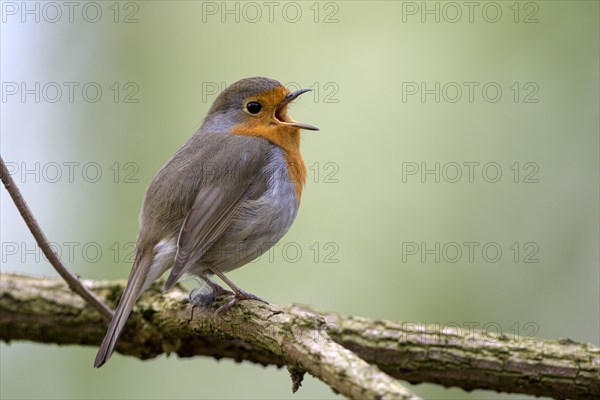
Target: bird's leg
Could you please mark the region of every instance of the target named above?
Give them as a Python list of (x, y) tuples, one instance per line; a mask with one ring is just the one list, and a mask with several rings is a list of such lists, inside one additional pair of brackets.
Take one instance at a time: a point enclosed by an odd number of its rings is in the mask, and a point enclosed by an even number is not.
[(199, 277), (210, 286), (216, 298), (217, 297), (218, 297), (226, 295), (233, 295), (234, 293), (230, 291), (225, 289), (216, 283), (211, 280), (206, 274), (204, 274)]
[(262, 299), (250, 293), (245, 291), (239, 287), (222, 273), (222, 272), (218, 270), (213, 268), (208, 268), (212, 273), (217, 276), (224, 282), (233, 290), (234, 294), (234, 298), (229, 302), (218, 309), (217, 313), (231, 309), (238, 301), (245, 300), (256, 300), (264, 303), (269, 305), (269, 303)]
[(214, 302), (216, 298), (226, 295), (233, 295), (234, 293), (221, 287), (221, 286), (212, 281), (206, 274), (202, 274), (198, 276), (211, 288), (210, 293), (204, 293), (200, 292), (194, 293), (190, 293), (190, 300), (195, 306), (199, 306), (201, 308), (205, 308)]

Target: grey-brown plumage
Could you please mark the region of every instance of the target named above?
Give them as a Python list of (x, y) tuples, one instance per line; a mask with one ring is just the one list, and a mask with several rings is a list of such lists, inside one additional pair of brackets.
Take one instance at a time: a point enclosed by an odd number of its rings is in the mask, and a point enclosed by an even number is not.
[[(290, 176), (288, 165), (289, 148), (287, 135), (296, 136), (299, 129), (314, 129), (288, 118), (282, 107), (299, 95), (282, 91), (279, 82), (264, 78), (250, 78), (232, 84), (215, 100), (201, 127), (175, 154), (156, 175), (146, 192), (140, 217), (140, 224), (133, 266), (124, 292), (95, 360), (95, 367), (101, 366), (112, 354), (118, 338), (139, 295), (172, 266), (164, 289), (172, 287), (184, 273), (195, 274), (208, 282), (214, 288), (219, 286), (209, 281), (209, 275), (227, 272), (239, 267), (261, 255), (276, 243), (289, 229), (297, 213), (299, 201), (298, 187)], [(246, 109), (248, 101), (261, 101), (263, 110), (255, 116)], [(276, 135), (284, 135), (281, 142), (278, 136), (255, 134), (262, 123), (270, 133), (275, 124)], [(232, 303), (239, 299), (256, 298), (232, 285), (236, 296)]]

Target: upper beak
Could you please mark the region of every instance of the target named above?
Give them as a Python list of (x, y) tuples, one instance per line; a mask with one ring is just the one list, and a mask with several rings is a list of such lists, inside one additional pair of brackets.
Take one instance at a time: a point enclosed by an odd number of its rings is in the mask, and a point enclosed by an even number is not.
[[(298, 97), (304, 93), (311, 91), (311, 89), (301, 89), (290, 93), (286, 95), (284, 99), (277, 107), (275, 114), (277, 119), (279, 112), (286, 106)], [(280, 122), (302, 129), (316, 131), (320, 129), (312, 125), (302, 123), (292, 120), (286, 113), (285, 118), (287, 119), (283, 120), (278, 118)]]

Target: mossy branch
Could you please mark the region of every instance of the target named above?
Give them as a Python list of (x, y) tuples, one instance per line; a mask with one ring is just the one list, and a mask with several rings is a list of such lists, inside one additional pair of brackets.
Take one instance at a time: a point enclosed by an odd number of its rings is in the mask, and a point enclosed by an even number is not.
[[(564, 340), (528, 339), (501, 337), (492, 340), (479, 331), (464, 333), (430, 326), (416, 329), (414, 324), (336, 315), (318, 312), (305, 306), (296, 305), (281, 307), (250, 301), (241, 302), (225, 314), (215, 315), (214, 310), (194, 310), (185, 300), (188, 294), (178, 288), (162, 295), (157, 287), (140, 298), (117, 347), (118, 352), (143, 359), (153, 358), (162, 353), (174, 353), (184, 358), (201, 355), (289, 367), (296, 389), (304, 372), (308, 372), (325, 382), (335, 390), (350, 398), (417, 398), (394, 379), (461, 387), (466, 390), (483, 389), (561, 398), (580, 399), (600, 398), (600, 349), (594, 345)], [(63, 281), (0, 273), (0, 339), (5, 341), (26, 340), (44, 343), (98, 345), (105, 332), (105, 323), (80, 297), (73, 293)], [(106, 303), (114, 305), (123, 289), (123, 282), (84, 282)]]

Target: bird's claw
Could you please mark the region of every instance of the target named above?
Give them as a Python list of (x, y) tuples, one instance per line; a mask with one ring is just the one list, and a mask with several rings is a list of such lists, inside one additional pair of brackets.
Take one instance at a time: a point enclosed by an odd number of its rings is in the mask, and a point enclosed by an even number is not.
[(241, 290), (236, 291), (233, 299), (216, 310), (216, 315), (226, 311), (229, 311), (237, 302), (245, 300), (255, 300), (266, 304), (270, 304), (268, 302), (251, 293), (245, 291), (240, 289)]

